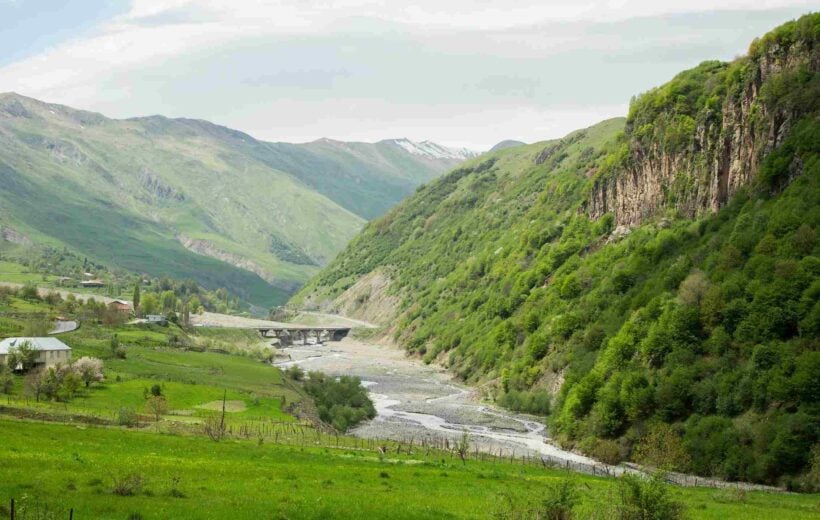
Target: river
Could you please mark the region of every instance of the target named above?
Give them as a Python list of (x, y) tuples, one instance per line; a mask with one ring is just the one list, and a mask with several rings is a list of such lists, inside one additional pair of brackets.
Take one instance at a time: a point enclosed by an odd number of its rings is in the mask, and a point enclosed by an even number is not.
[(458, 384), (442, 367), (427, 365), (416, 359), (406, 357), (402, 351), (392, 347), (346, 338), (342, 341), (315, 345), (295, 345), (281, 350), (284, 359), (276, 364), (283, 368), (298, 364), (305, 371), (317, 370), (333, 376), (352, 375), (361, 378), (368, 390), (377, 410), (377, 417), (353, 429), (350, 434), (365, 438), (383, 438), (417, 443), (424, 439), (450, 439), (451, 444), (467, 431), (471, 440), (471, 449), (507, 456), (543, 456), (583, 464), (597, 464), (592, 459), (560, 448), (550, 442), (542, 419), (510, 412), (478, 401), (476, 390)]

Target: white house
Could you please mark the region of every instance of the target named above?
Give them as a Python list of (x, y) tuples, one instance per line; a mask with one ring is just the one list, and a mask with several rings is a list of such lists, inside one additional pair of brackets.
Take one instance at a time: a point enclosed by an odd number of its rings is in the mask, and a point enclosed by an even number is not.
[(5, 364), (10, 349), (18, 347), (24, 342), (28, 342), (32, 349), (38, 351), (38, 356), (35, 364), (51, 367), (59, 363), (67, 363), (71, 357), (71, 348), (57, 338), (49, 337), (14, 337), (3, 339), (0, 343), (0, 363)]

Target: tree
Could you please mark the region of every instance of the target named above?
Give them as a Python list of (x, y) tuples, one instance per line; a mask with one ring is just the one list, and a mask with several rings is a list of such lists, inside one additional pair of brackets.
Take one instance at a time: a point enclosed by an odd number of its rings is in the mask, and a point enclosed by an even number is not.
[(159, 422), (163, 415), (167, 414), (169, 409), (167, 401), (164, 396), (158, 395), (153, 395), (146, 401), (146, 411), (155, 417), (155, 422)]
[(138, 281), (135, 285), (132, 298), (133, 302), (133, 306), (134, 310), (138, 317), (140, 312), (140, 285)]
[(18, 367), (24, 372), (31, 370), (34, 366), (37, 360), (39, 353), (36, 349), (34, 349), (29, 341), (23, 341), (18, 345), (9, 349), (7, 360), (8, 366), (12, 369), (18, 369)]
[(89, 357), (82, 357), (73, 364), (74, 369), (87, 389), (91, 383), (102, 381), (104, 377), (103, 372), (103, 363), (100, 359)]
[(204, 431), (213, 441), (218, 442), (225, 436), (226, 432), (225, 420), (226, 406), (226, 399), (227, 391), (225, 390), (223, 394), (222, 407), (222, 411), (219, 417), (213, 415), (206, 418), (204, 425)]
[(162, 293), (160, 298), (162, 310), (167, 313), (175, 310), (177, 306), (177, 300), (176, 296), (173, 291), (169, 290)]
[(0, 392), (4, 394), (10, 394), (14, 386), (14, 381), (13, 376), (9, 367), (4, 364), (0, 364)]
[(62, 379), (62, 374), (54, 367), (50, 367), (40, 372), (40, 392), (46, 399), (51, 400), (57, 398), (59, 392), (61, 387)]
[(38, 403), (43, 390), (43, 384), (42, 373), (39, 371), (31, 371), (26, 376), (24, 382), (25, 391), (27, 395), (34, 397)]
[(28, 337), (39, 337), (46, 336), (52, 327), (52, 323), (44, 318), (39, 318), (35, 317), (30, 319), (25, 322), (21, 335)]
[(681, 438), (669, 424), (663, 423), (654, 423), (646, 434), (638, 443), (635, 449), (634, 459), (644, 465), (667, 471), (674, 470), (686, 470), (690, 462), (690, 457), (684, 446)]
[(74, 371), (72, 367), (68, 366), (62, 366), (58, 371), (58, 380), (59, 384), (58, 391), (58, 395), (64, 400), (69, 400), (74, 397), (83, 383), (82, 379), (78, 373)]
[(141, 299), (141, 315), (143, 316), (151, 314), (156, 314), (159, 304), (155, 293), (148, 293), (143, 297)]
[(466, 464), (466, 456), (468, 455), (471, 442), (470, 436), (468, 432), (464, 430), (456, 446), (456, 451), (461, 459), (463, 464)]
[(196, 314), (200, 314), (203, 309), (202, 303), (198, 297), (199, 296), (193, 295), (187, 304), (189, 308), (191, 313)]

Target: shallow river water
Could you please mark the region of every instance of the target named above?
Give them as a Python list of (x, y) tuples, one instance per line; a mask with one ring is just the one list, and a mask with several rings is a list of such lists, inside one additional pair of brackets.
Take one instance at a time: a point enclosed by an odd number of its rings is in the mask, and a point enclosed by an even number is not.
[(469, 432), (473, 449), (502, 455), (529, 456), (544, 455), (581, 464), (595, 464), (595, 461), (581, 455), (563, 450), (549, 442), (543, 421), (538, 418), (517, 414), (478, 402), (475, 391), (456, 383), (444, 369), (405, 357), (402, 351), (394, 348), (345, 338), (343, 341), (316, 345), (297, 345), (280, 350), (284, 358), (276, 364), (284, 368), (297, 364), (306, 371), (318, 370), (334, 376), (348, 375), (359, 376), (369, 391), (378, 413), (376, 418), (361, 425), (352, 431), (353, 435), (366, 438), (384, 438), (418, 443), (422, 438), (454, 441), (462, 436), (463, 431)]

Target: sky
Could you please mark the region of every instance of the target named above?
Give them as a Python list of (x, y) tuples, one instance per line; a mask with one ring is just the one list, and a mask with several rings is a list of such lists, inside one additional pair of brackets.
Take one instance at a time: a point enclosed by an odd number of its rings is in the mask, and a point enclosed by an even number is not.
[(401, 137), (484, 150), (505, 138), (532, 142), (559, 137), (607, 118), (625, 115), (631, 97), (671, 79), (678, 72), (709, 59), (729, 60), (745, 53), (751, 40), (783, 22), (820, 8), (820, 0), (539, 0), (446, 0), (0, 0), (0, 92), (11, 92), (121, 118), (156, 114), (206, 119), (270, 141), (304, 142), (324, 137), (368, 142)]

